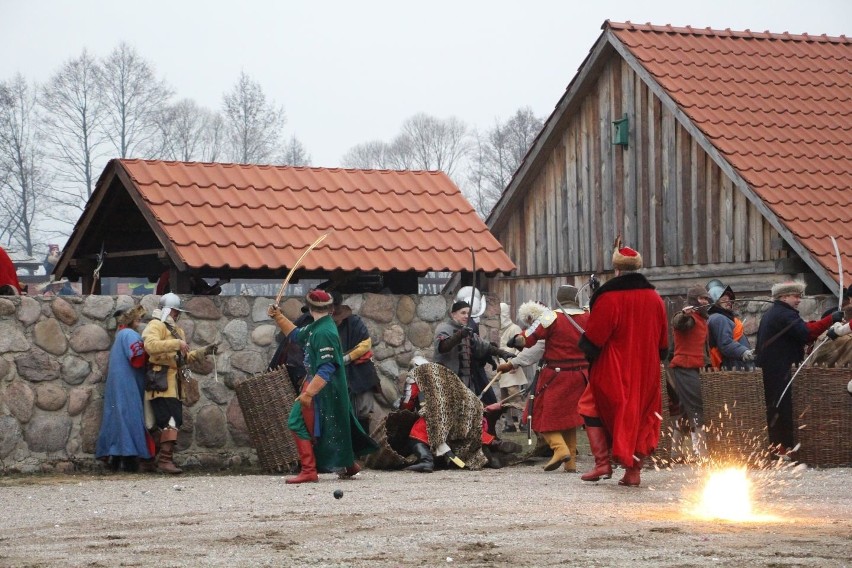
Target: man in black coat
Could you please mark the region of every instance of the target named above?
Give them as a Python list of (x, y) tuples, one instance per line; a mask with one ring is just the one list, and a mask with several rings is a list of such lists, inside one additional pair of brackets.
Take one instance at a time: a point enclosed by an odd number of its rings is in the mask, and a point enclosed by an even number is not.
[(777, 455), (786, 455), (794, 445), (794, 433), (792, 399), (792, 386), (784, 395), (783, 399), (779, 400), (792, 375), (791, 365), (803, 362), (805, 346), (811, 343), (834, 323), (842, 320), (844, 312), (836, 312), (819, 320), (806, 322), (800, 317), (798, 309), (805, 287), (802, 282), (791, 281), (775, 284), (772, 288), (773, 306), (761, 317), (757, 337), (757, 365), (762, 368), (769, 439)]

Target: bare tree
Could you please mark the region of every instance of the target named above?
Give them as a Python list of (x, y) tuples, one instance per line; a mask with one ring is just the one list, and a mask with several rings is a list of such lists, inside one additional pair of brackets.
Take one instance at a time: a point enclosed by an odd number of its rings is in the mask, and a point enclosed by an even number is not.
[(0, 188), (0, 240), (25, 251), (31, 257), (34, 252), (40, 201), (46, 190), (47, 184), (42, 166), (44, 159), (37, 121), (37, 87), (29, 85), (22, 75), (18, 74), (11, 80), (0, 85), (2, 96), (0, 107), (0, 180), (3, 184)]
[(157, 132), (157, 120), (163, 106), (167, 104), (172, 92), (165, 82), (156, 79), (153, 67), (139, 55), (134, 48), (123, 42), (111, 52), (103, 63), (102, 85), (101, 89), (107, 116), (104, 126), (105, 132), (120, 157), (143, 157), (152, 153), (151, 143)]
[(311, 161), (311, 156), (306, 151), (300, 140), (293, 134), (285, 144), (283, 150), (282, 155), (279, 161), (282, 165), (299, 166), (309, 166)]
[(484, 135), (476, 134), (476, 149), (472, 152), (467, 177), (466, 193), (472, 196), (477, 210), (483, 217), (487, 215), (511, 180), (533, 142), (543, 126), (543, 121), (535, 116), (529, 106), (519, 110), (504, 123), (497, 119), (495, 126)]
[[(40, 104), (44, 112), (41, 124), (44, 137), (49, 143), (50, 156), (55, 167), (57, 179), (50, 197), (55, 206), (46, 212), (47, 217), (70, 226), (83, 210), (94, 189), (102, 156), (100, 150), (105, 138), (100, 128), (103, 117), (101, 102), (99, 95), (100, 68), (96, 60), (84, 50), (80, 56), (67, 61), (42, 89)], [(69, 215), (69, 210), (76, 212)]]
[(218, 154), (222, 135), (222, 123), (221, 116), (197, 105), (192, 99), (184, 99), (162, 109), (157, 117), (158, 137), (158, 157), (171, 160), (188, 161), (211, 161), (210, 154)]
[(268, 102), (259, 83), (252, 80), (244, 71), (240, 75), (231, 92), (225, 94), (223, 99), (224, 115), (232, 159), (242, 163), (267, 163), (271, 161), (277, 148), (280, 148), (281, 132), (286, 121), (283, 108), (276, 106), (274, 102)]
[(378, 140), (368, 142), (359, 144), (349, 149), (343, 157), (341, 161), (342, 165), (348, 168), (371, 169), (388, 169), (392, 168), (390, 154), (391, 150), (389, 145), (385, 142)]
[(394, 143), (401, 155), (409, 154), (414, 163), (414, 167), (429, 170), (440, 170), (452, 177), (455, 168), (459, 161), (464, 158), (469, 146), (467, 126), (457, 118), (440, 119), (420, 113), (406, 120), (402, 127), (402, 134)]
[(223, 116), (220, 112), (208, 111), (208, 115), (202, 143), (201, 160), (207, 162), (214, 162), (219, 160), (224, 153), (226, 144), (227, 130)]

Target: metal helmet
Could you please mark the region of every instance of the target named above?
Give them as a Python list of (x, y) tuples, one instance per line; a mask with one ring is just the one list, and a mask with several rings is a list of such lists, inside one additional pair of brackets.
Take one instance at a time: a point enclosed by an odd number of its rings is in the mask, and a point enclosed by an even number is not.
[(731, 297), (731, 301), (735, 299), (734, 293), (730, 287), (720, 283), (709, 288), (708, 291), (709, 296), (712, 303), (717, 303), (722, 296), (727, 294)]
[(705, 289), (709, 292), (710, 289), (717, 286), (722, 286), (720, 287), (724, 288), (724, 286), (723, 282), (719, 279), (712, 279), (706, 284)]
[(470, 286), (463, 286), (457, 293), (455, 297), (455, 301), (471, 302), (471, 295), (473, 291), (473, 301), (471, 306), (470, 317), (472, 319), (478, 320), (484, 313), (486, 309), (486, 300), (478, 289), (474, 289)]
[(161, 310), (160, 319), (161, 321), (165, 321), (172, 311), (179, 312), (185, 312), (186, 310), (182, 309), (180, 297), (176, 294), (169, 292), (162, 296), (159, 301), (159, 306)]

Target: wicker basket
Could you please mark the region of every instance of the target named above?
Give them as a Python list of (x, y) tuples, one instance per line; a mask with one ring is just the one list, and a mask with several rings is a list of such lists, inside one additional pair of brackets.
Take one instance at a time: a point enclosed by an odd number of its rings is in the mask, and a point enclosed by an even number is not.
[(710, 371), (701, 373), (701, 386), (705, 420), (708, 430), (707, 436), (708, 448), (712, 459), (716, 461), (732, 461), (740, 463), (745, 459), (758, 466), (769, 445), (766, 428), (766, 410), (762, 376), (761, 371)]
[(852, 466), (852, 398), (846, 394), (846, 385), (852, 377), (852, 369), (840, 368), (804, 367), (796, 378), (792, 386), (793, 395), (794, 423), (796, 427), (797, 441), (800, 445), (797, 458), (804, 463), (815, 466)]
[(298, 461), (298, 454), (291, 433), (287, 427), (288, 417), (296, 396), (286, 368), (282, 366), (277, 369), (242, 379), (234, 386), (253, 446), (257, 452), (261, 469), (270, 473), (290, 473), (295, 471)]

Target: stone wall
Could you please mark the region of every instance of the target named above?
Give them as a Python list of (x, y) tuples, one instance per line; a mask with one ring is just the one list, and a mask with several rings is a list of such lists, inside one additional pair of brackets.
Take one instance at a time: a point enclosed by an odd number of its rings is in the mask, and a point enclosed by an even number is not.
[[(101, 420), (104, 387), (109, 351), (115, 331), (114, 311), (141, 302), (150, 313), (157, 306), (158, 296), (133, 297), (128, 296), (42, 297), (0, 297), (0, 473), (51, 471), (65, 472), (100, 467), (93, 455)], [(238, 379), (265, 371), (276, 347), (276, 327), (266, 314), (270, 298), (242, 296), (186, 297), (183, 307), (190, 311), (179, 319), (192, 349), (221, 341), (214, 365), (193, 369), (200, 387), (197, 399), (188, 401), (178, 443), (178, 462), (191, 467), (214, 468), (254, 465), (256, 460), (233, 386)], [(401, 296), (366, 294), (348, 296), (343, 301), (362, 317), (371, 333), (375, 363), (383, 382), (382, 404), (388, 405), (397, 395), (398, 385), (416, 351), (431, 359), (435, 326), (446, 317), (452, 299), (441, 296)], [(493, 298), (481, 323), (483, 336), (496, 341), (499, 305)], [(282, 305), (283, 312), (293, 320), (300, 314), (302, 299), (288, 298)]]

